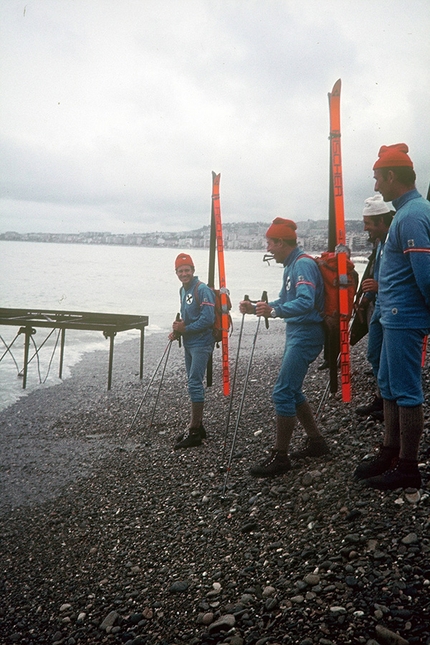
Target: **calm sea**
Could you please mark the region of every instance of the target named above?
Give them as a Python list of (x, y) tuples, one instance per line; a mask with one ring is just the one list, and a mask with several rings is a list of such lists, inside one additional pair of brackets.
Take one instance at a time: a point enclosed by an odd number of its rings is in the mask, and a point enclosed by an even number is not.
[[(86, 245), (0, 241), (0, 306), (9, 308), (67, 310), (144, 315), (149, 316), (149, 325), (145, 331), (145, 338), (155, 334), (168, 334), (173, 320), (179, 308), (179, 282), (174, 271), (174, 261), (179, 249)], [(18, 375), (22, 367), (24, 337), (19, 335), (11, 349), (17, 364), (6, 349), (17, 335), (17, 327), (0, 326), (0, 409), (7, 407), (27, 392), (40, 386), (40, 379), (46, 386), (58, 383), (58, 350), (53, 354), (56, 338), (55, 332), (39, 353), (39, 363), (35, 357), (29, 365), (27, 389), (22, 390), (22, 380)], [(282, 266), (263, 262), (263, 251), (225, 251), (227, 283), (233, 304), (232, 319), (241, 320), (238, 304), (245, 294), (257, 300), (265, 289), (270, 299), (276, 298), (281, 284)], [(80, 360), (85, 352), (97, 350), (108, 351), (108, 342), (100, 332), (67, 331), (63, 373), (63, 379), (70, 375), (70, 368)], [(196, 249), (191, 251), (198, 277), (206, 282), (208, 265), (208, 250)], [(115, 339), (115, 344), (139, 336), (139, 331), (120, 332)], [(35, 337), (39, 346), (49, 331), (38, 328)], [(365, 264), (355, 263), (360, 274)]]

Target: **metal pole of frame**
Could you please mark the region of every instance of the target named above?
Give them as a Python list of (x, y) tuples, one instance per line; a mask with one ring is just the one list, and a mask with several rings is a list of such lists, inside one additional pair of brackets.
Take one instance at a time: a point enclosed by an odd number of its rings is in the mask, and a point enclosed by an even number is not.
[(114, 344), (114, 338), (116, 334), (116, 332), (111, 331), (106, 334), (109, 339), (110, 343), (109, 354), (109, 358), (108, 379), (108, 385), (107, 389), (109, 390), (111, 389), (112, 379), (113, 356)]
[(63, 362), (64, 356), (65, 336), (65, 328), (62, 328), (61, 333), (60, 355), (59, 372), (59, 376), (60, 380), (62, 378)]
[(141, 381), (143, 377), (143, 371), (144, 351), (144, 327), (141, 328), (140, 341), (140, 370), (139, 372), (140, 378)]
[(25, 328), (21, 328), (20, 332), (22, 332), (25, 334), (24, 355), (24, 364), (23, 379), (23, 383), (22, 388), (25, 389), (27, 382), (28, 363), (29, 351), (29, 344), (31, 336), (37, 331), (30, 326), (26, 326)]

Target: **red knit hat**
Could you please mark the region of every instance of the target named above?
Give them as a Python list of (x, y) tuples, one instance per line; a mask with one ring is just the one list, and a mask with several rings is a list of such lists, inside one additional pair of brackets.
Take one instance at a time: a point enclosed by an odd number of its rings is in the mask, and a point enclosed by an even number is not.
[(177, 257), (175, 261), (175, 270), (176, 270), (181, 266), (185, 266), (183, 265), (191, 266), (194, 270), (194, 264), (192, 259), (190, 255), (184, 253), (180, 253)]
[(272, 223), (266, 232), (266, 237), (269, 238), (279, 239), (296, 240), (297, 238), (296, 232), (297, 227), (295, 223), (291, 220), (278, 217), (274, 219)]
[(409, 152), (408, 146), (404, 143), (399, 143), (388, 146), (382, 146), (379, 151), (378, 156), (378, 160), (374, 163), (373, 169), (392, 167), (409, 167), (413, 168), (413, 163), (407, 153)]

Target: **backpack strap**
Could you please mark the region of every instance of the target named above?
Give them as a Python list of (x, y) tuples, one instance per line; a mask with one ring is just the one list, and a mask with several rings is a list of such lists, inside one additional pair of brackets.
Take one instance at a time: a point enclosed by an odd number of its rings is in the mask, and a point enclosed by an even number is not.
[(198, 297), (198, 287), (202, 284), (204, 284), (200, 281), (198, 281), (195, 286), (193, 291), (194, 295), (194, 296), (196, 300), (199, 305), (201, 304)]
[[(198, 281), (195, 286), (193, 290), (193, 294), (195, 299), (196, 299), (198, 304), (200, 305), (200, 302), (198, 296), (198, 287), (202, 284), (204, 284), (200, 281)], [(181, 298), (183, 290), (185, 291), (183, 286), (181, 286), (179, 290), (180, 298)]]
[[(321, 276), (321, 272), (317, 261), (316, 258), (306, 253), (301, 253), (295, 260), (293, 264), (294, 267), (296, 263), (299, 259), (303, 258), (307, 258), (313, 260), (317, 266)], [(324, 310), (319, 309), (316, 305), (316, 303), (315, 302), (314, 308), (321, 316), (324, 320), (325, 317)], [(324, 280), (323, 282), (323, 289), (324, 287)]]

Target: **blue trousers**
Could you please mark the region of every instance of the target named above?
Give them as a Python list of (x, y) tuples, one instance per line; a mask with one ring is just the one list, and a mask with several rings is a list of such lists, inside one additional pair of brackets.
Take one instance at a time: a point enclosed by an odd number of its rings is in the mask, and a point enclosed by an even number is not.
[(324, 344), (324, 331), (322, 323), (302, 324), (295, 324), (287, 323), (285, 350), (281, 367), (273, 392), (272, 397), (277, 415), (289, 417), (296, 416), (296, 408), (306, 400), (302, 390), (303, 382), (310, 365), (320, 353)]
[(383, 339), (378, 377), (378, 383), (381, 394), (384, 399), (395, 401), (402, 407), (414, 407), (422, 404), (424, 400), (422, 385), (422, 371), (421, 364), (422, 356), (423, 338), (430, 331), (426, 329), (392, 329), (383, 327)]
[(380, 320), (380, 312), (379, 307), (376, 307), (372, 315), (369, 325), (368, 337), (367, 358), (372, 367), (373, 373), (376, 379), (378, 375), (383, 337), (383, 329)]
[(189, 395), (192, 402), (204, 402), (204, 388), (203, 383), (208, 361), (213, 351), (214, 345), (212, 345), (184, 347), (185, 355), (185, 362), (188, 381), (187, 383)]

